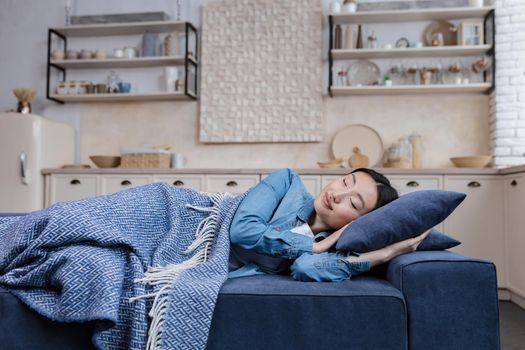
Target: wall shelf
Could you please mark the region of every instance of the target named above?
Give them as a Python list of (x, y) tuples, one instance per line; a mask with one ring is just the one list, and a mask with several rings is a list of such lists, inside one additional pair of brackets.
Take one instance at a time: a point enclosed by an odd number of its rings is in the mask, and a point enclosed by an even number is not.
[(443, 94), (466, 93), (483, 93), (488, 91), (492, 88), (490, 83), (480, 83), (478, 84), (456, 85), (416, 85), (384, 86), (365, 86), (361, 87), (347, 86), (340, 87), (336, 86), (331, 87), (332, 96), (364, 95), (392, 95), (415, 94)]
[(334, 14), (331, 16), (333, 20), (333, 24), (345, 24), (358, 23), (362, 24), (369, 23), (389, 23), (398, 22), (421, 21), (427, 21), (443, 19), (454, 19), (483, 18), (495, 9), (493, 7), (459, 7), (455, 8), (443, 8), (421, 9), (398, 10), (382, 11), (366, 11), (347, 14)]
[[(495, 16), (494, 7), (457, 7), (453, 8), (439, 8), (378, 11), (359, 11), (355, 13), (334, 14), (328, 16), (329, 23), (328, 74), (328, 92), (330, 96), (359, 95), (389, 95), (412, 94), (457, 93), (488, 93), (494, 88), (495, 74), (495, 57), (494, 40)], [(488, 56), (492, 63), (491, 67), (483, 72), (482, 83), (476, 81), (466, 85), (425, 85), (367, 86), (360, 87), (354, 86), (334, 86), (334, 61), (343, 60), (369, 60), (391, 58), (400, 59), (448, 57), (478, 57), (483, 55)], [(335, 27), (339, 25), (353, 26), (368, 23), (400, 23), (420, 21), (450, 20), (453, 19), (475, 19), (482, 20), (484, 25), (484, 42), (479, 45), (430, 46), (418, 48), (412, 47), (406, 48), (348, 49), (334, 48)], [(382, 83), (385, 71), (378, 76), (378, 82)]]
[(118, 102), (141, 101), (151, 101), (174, 100), (191, 100), (197, 96), (188, 96), (183, 92), (156, 92), (154, 93), (124, 93), (90, 94), (68, 95), (59, 95), (57, 94), (51, 95), (52, 98), (66, 102)]
[[(66, 69), (85, 69), (108, 68), (126, 68), (149, 67), (153, 67), (175, 65), (184, 65), (186, 59), (182, 56), (162, 56), (158, 57), (140, 57), (128, 59), (113, 58), (101, 59), (77, 59), (55, 60), (51, 60), (50, 63), (55, 66)], [(191, 55), (187, 58), (197, 64), (197, 62)]]
[(375, 49), (332, 49), (332, 58), (337, 60), (344, 59), (365, 59), (374, 58), (378, 59), (385, 58), (406, 58), (429, 57), (467, 56), (471, 56), (482, 55), (488, 52), (493, 47), (490, 45), (474, 45), (472, 46), (448, 46), (434, 47), (412, 48)]
[[(118, 23), (78, 25), (48, 29), (48, 49), (46, 97), (58, 103), (73, 102), (93, 102), (166, 100), (197, 99), (198, 93), (197, 85), (198, 79), (198, 31), (190, 22), (166, 21), (158, 21), (156, 22)], [(184, 88), (182, 92), (176, 91), (157, 91), (142, 94), (132, 93), (113, 94), (63, 95), (51, 93), (51, 68), (62, 72), (62, 81), (66, 82), (66, 70), (84, 69), (166, 67), (167, 66), (184, 66)], [(166, 56), (123, 58), (89, 59), (71, 59), (55, 60), (51, 59), (53, 39), (57, 38), (62, 41), (64, 53), (68, 49), (68, 38), (77, 37), (81, 38), (107, 36), (142, 35), (147, 32), (152, 33), (163, 33), (180, 32), (185, 33), (185, 47), (181, 49), (183, 54), (179, 56)], [(194, 38), (194, 47), (190, 48), (190, 33)]]

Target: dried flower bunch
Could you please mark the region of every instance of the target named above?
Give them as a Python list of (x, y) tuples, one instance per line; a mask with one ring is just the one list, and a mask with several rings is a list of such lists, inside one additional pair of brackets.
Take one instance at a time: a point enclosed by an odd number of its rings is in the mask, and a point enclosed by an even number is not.
[(36, 96), (37, 92), (35, 89), (25, 88), (17, 88), (12, 91), (18, 100), (18, 102), (26, 102), (30, 103), (33, 99)]

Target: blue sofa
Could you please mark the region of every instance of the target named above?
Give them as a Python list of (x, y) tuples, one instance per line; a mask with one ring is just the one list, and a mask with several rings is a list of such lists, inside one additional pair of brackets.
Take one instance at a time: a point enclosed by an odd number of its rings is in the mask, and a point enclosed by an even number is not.
[[(367, 274), (342, 283), (308, 283), (295, 281), (287, 276), (262, 275), (228, 280), (221, 289), (215, 310), (207, 346), (207, 350), (274, 349), (298, 350), (315, 349), (389, 349), (433, 350), (456, 349), (499, 349), (499, 317), (495, 266), (489, 262), (444, 251), (417, 252), (397, 257), (388, 264)], [(90, 338), (94, 327), (103, 327), (103, 324), (63, 324), (51, 321), (39, 315), (4, 289), (0, 288), (0, 342), (2, 349), (92, 349)]]

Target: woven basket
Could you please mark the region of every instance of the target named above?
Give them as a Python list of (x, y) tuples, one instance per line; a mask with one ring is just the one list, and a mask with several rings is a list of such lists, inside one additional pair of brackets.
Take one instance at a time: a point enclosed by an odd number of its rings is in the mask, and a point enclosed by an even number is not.
[(126, 154), (122, 155), (121, 168), (170, 168), (170, 154), (161, 154), (139, 153), (135, 153), (131, 154)]

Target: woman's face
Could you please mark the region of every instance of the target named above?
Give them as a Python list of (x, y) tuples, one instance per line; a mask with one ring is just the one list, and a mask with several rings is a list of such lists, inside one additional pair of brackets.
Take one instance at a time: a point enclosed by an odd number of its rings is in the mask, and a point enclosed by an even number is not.
[(358, 171), (344, 176), (333, 181), (324, 188), (314, 202), (314, 206), (318, 219), (322, 221), (327, 227), (333, 230), (337, 230), (352, 221), (374, 209), (378, 198), (377, 185), (371, 176), (366, 173)]

